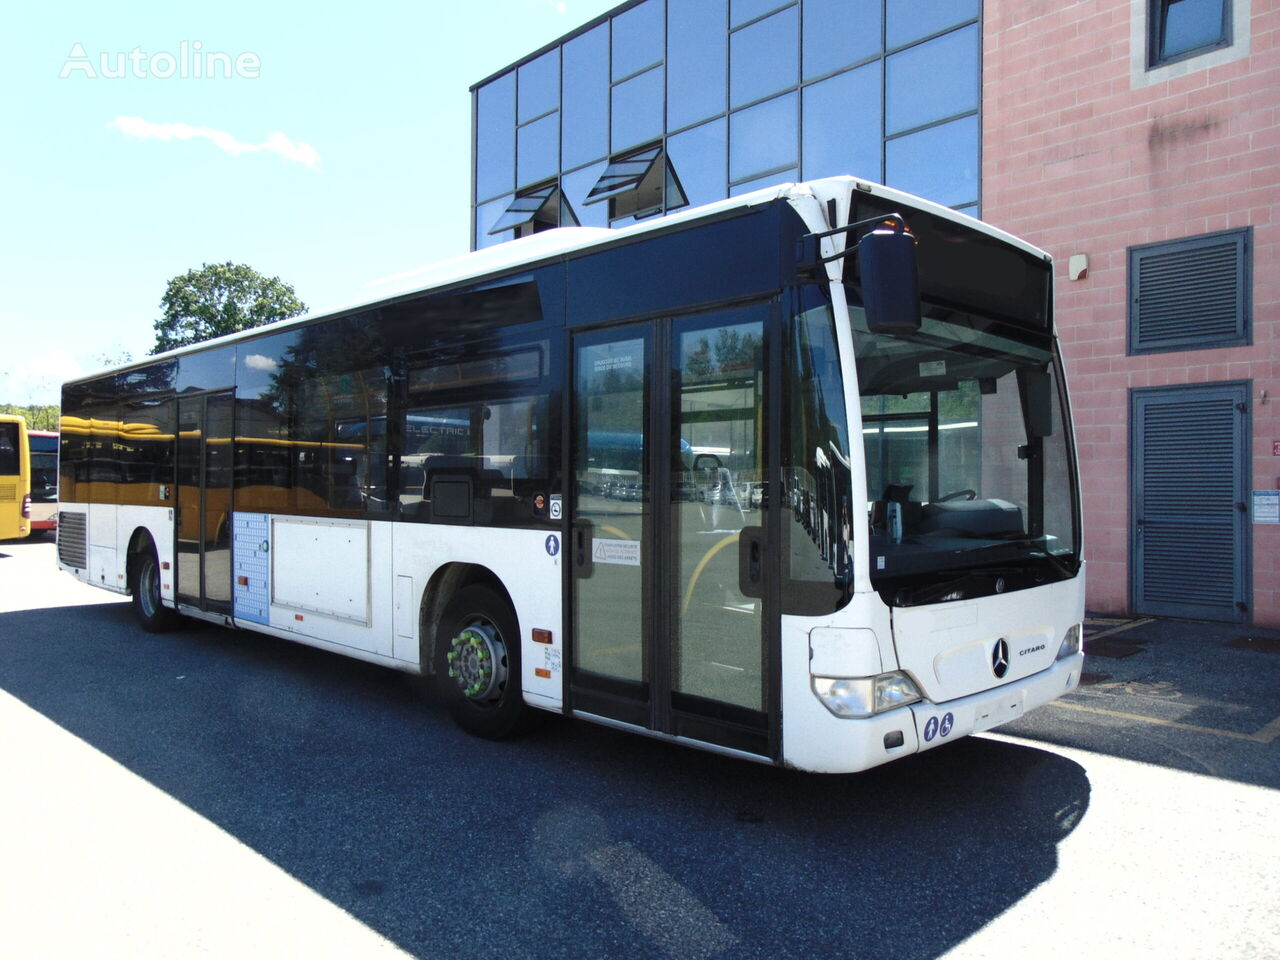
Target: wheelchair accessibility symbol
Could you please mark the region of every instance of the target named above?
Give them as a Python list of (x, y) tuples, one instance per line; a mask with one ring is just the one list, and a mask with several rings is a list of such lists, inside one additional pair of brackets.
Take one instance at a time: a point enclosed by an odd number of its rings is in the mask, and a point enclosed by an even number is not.
[(954, 726), (954, 718), (952, 712), (947, 712), (942, 718), (939, 730), (940, 736), (944, 738), (949, 735)]

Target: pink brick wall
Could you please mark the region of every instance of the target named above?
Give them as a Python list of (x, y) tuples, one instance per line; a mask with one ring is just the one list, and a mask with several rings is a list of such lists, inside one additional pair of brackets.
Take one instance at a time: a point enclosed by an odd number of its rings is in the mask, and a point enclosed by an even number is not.
[[(1056, 258), (1056, 311), (1075, 408), (1083, 478), (1090, 610), (1121, 613), (1128, 609), (1128, 392), (1131, 387), (1252, 379), (1253, 489), (1278, 489), (1280, 458), (1272, 455), (1272, 440), (1280, 440), (1280, 79), (1280, 0), (1252, 0), (1250, 56), (1136, 89), (1130, 74), (1131, 1), (1114, 0), (1050, 3), (1045, 0), (987, 0), (984, 8), (983, 143), (982, 218), (1044, 247)], [(1253, 346), (1127, 357), (1127, 247), (1245, 226), (1253, 226)], [(1259, 624), (1280, 625), (1280, 525), (1253, 525), (1253, 617)], [(1073, 282), (1067, 278), (1068, 257), (1081, 252), (1089, 256), (1088, 278)]]

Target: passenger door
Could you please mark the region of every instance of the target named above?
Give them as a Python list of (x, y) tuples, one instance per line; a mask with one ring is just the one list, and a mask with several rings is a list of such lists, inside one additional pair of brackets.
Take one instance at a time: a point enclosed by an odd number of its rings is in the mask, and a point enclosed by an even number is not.
[(579, 334), (574, 341), (570, 562), (572, 603), (570, 699), (575, 710), (646, 729), (764, 755), (773, 754), (773, 657), (770, 646), (771, 568), (765, 561), (765, 485), (768, 476), (766, 342), (767, 304), (683, 318), (674, 318)]
[(204, 610), (229, 614), (231, 610), (231, 513), (233, 438), (233, 392), (225, 391), (178, 398), (177, 468), (175, 530), (176, 593), (178, 602)]

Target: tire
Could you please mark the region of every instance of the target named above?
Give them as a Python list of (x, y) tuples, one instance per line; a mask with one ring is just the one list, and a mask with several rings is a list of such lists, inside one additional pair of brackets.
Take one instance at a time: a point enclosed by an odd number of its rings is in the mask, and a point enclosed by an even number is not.
[(531, 725), (531, 710), (523, 703), (520, 667), (520, 635), (515, 615), (505, 600), (490, 587), (473, 584), (460, 590), (446, 606), (435, 640), (433, 658), (437, 691), (446, 704), (455, 723), (470, 735), (497, 741), (524, 731)]
[(180, 615), (162, 604), (160, 597), (160, 571), (154, 548), (149, 547), (140, 553), (133, 565), (129, 584), (133, 611), (140, 626), (148, 632), (157, 633), (174, 629), (181, 621)]

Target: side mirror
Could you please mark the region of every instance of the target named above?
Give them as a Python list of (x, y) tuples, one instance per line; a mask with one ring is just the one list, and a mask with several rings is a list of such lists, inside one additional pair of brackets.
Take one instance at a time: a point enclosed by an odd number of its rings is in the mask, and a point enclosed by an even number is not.
[(869, 332), (876, 334), (906, 334), (919, 330), (921, 325), (919, 291), (915, 239), (907, 230), (879, 227), (864, 235), (857, 244), (863, 298)]

